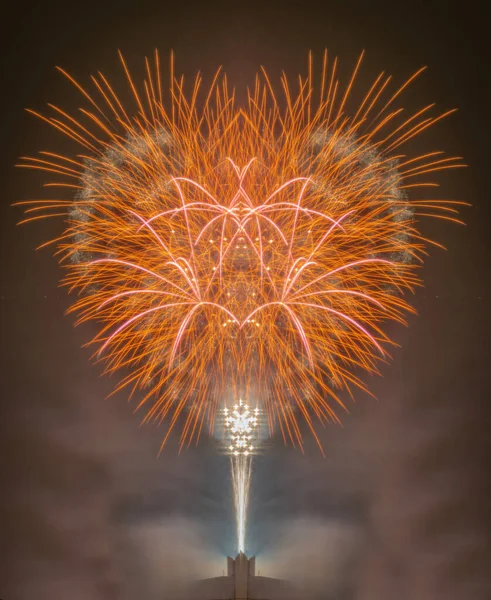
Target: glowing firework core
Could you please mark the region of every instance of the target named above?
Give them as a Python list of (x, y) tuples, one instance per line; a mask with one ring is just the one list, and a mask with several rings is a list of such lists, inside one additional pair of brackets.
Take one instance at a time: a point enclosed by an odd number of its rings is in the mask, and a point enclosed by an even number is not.
[(248, 405), (239, 400), (239, 403), (234, 406), (231, 415), (228, 408), (224, 408), (225, 424), (231, 442), (227, 449), (231, 452), (231, 470), (234, 494), (234, 501), (236, 513), (237, 541), (239, 552), (245, 552), (245, 545), (248, 501), (252, 468), (252, 459), (251, 452), (255, 449), (252, 444), (253, 432), (257, 431), (260, 411), (257, 406), (252, 412)]

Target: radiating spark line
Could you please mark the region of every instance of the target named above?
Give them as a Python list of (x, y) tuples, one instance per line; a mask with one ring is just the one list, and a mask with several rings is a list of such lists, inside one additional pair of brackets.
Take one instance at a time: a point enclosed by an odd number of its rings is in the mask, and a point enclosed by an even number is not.
[(116, 330), (107, 340), (102, 346), (99, 352), (100, 355), (105, 349), (113, 340), (120, 333), (130, 325), (139, 319), (148, 314), (153, 313), (157, 311), (171, 308), (175, 306), (179, 306), (193, 304), (190, 302), (183, 302), (181, 303), (173, 303), (160, 305), (156, 307), (151, 308), (136, 315), (130, 319), (126, 321), (119, 327)]

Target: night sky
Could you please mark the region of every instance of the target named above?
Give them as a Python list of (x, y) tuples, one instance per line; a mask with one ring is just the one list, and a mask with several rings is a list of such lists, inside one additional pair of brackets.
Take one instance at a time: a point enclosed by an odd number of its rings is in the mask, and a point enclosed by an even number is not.
[(43, 175), (14, 168), (18, 157), (46, 149), (62, 152), (72, 148), (59, 134), (23, 111), (27, 107), (42, 111), (48, 101), (71, 110), (80, 104), (78, 95), (54, 67), (58, 64), (83, 81), (98, 69), (125, 90), (116, 50), (121, 49), (133, 71), (141, 70), (142, 59), (157, 47), (164, 58), (172, 47), (178, 72), (193, 76), (199, 69), (208, 77), (221, 64), (240, 91), (262, 64), (275, 76), (304, 72), (309, 48), (318, 58), (327, 46), (348, 73), (362, 49), (367, 51), (362, 83), (384, 70), (402, 82), (424, 64), (430, 69), (404, 96), (409, 110), (435, 101), (441, 110), (457, 107), (459, 111), (423, 136), (420, 148), (443, 149), (450, 155), (464, 156), (469, 168), (442, 174), (440, 196), (472, 203), (462, 211), (466, 227), (442, 221), (424, 222), (422, 231), (445, 245), (449, 251), (431, 250), (422, 274), (426, 285), (411, 299), (419, 314), (409, 318), (410, 326), (392, 329), (399, 347), (382, 375), (368, 381), (378, 400), (359, 394), (340, 426), (329, 426), (322, 434), (326, 458), (309, 442), (304, 456), (276, 438), (256, 464), (247, 551), (258, 556), (260, 574), (292, 578), (306, 600), (485, 600), (491, 598), (491, 531), (489, 350), (491, 297), (489, 281), (490, 207), (489, 24), (474, 2), (451, 3), (309, 2), (165, 2), (27, 2), (12, 3), (10, 16), (3, 14), (1, 121), (1, 369), (2, 413), (1, 417), (2, 509), (0, 591), (1, 600), (175, 600), (182, 581), (223, 573), (225, 554), (234, 551), (234, 527), (226, 458), (217, 454), (213, 439), (178, 454), (174, 438), (157, 459), (163, 430), (149, 426), (142, 428), (123, 394), (104, 401), (115, 383), (89, 362), (90, 350), (81, 347), (91, 338), (91, 326), (74, 328), (66, 290), (58, 287), (61, 270), (49, 250), (35, 252), (35, 246), (59, 233), (61, 224), (48, 221), (17, 227), (22, 212), (12, 202), (43, 197)]

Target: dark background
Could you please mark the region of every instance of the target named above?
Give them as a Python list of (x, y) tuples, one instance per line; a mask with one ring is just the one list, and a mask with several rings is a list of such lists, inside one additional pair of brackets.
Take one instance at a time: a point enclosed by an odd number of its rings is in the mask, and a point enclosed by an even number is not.
[(57, 287), (61, 271), (47, 249), (36, 253), (33, 248), (59, 231), (59, 225), (45, 221), (18, 229), (20, 210), (9, 206), (15, 201), (43, 197), (43, 176), (13, 168), (18, 157), (45, 149), (68, 150), (70, 144), (24, 111), (27, 106), (41, 111), (48, 101), (73, 110), (81, 99), (53, 67), (59, 65), (84, 82), (99, 69), (125, 93), (116, 51), (121, 48), (133, 72), (140, 72), (143, 57), (159, 47), (164, 64), (170, 48), (176, 51), (178, 72), (211, 74), (222, 63), (240, 92), (262, 64), (277, 78), (283, 68), (290, 74), (304, 72), (309, 48), (319, 59), (325, 47), (340, 57), (342, 70), (349, 73), (362, 48), (368, 52), (360, 82), (367, 84), (382, 69), (401, 82), (424, 64), (430, 71), (404, 94), (409, 110), (434, 101), (441, 110), (457, 107), (459, 112), (424, 136), (421, 146), (463, 156), (470, 168), (443, 174), (441, 196), (468, 201), (473, 206), (463, 211), (466, 228), (443, 222), (424, 223), (423, 231), (449, 247), (447, 252), (432, 250), (423, 270), (425, 285), (413, 299), (420, 316), (410, 318), (410, 328), (393, 331), (402, 347), (394, 352), (393, 363), (369, 383), (379, 400), (360, 397), (341, 427), (330, 427), (322, 434), (327, 456), (324, 460), (312, 444), (304, 456), (277, 441), (256, 461), (248, 552), (257, 554), (261, 575), (288, 576), (304, 589), (303, 597), (342, 600), (483, 599), (491, 598), (491, 565), (489, 349), (490, 293), (488, 270), (490, 207), (488, 23), (478, 3), (288, 2), (112, 2), (13, 2), (3, 14), (0, 147), (2, 231), (1, 337), (2, 409), (1, 421), (2, 505), (0, 592), (1, 600), (175, 599), (182, 580), (222, 573), (224, 553), (233, 552), (234, 532), (226, 459), (216, 455), (213, 440), (178, 455), (173, 440), (158, 460), (161, 431), (142, 427), (123, 397), (103, 401), (114, 384), (89, 363), (89, 352), (80, 346), (90, 338), (90, 327), (73, 329), (73, 319), (63, 315), (69, 303), (65, 290)]

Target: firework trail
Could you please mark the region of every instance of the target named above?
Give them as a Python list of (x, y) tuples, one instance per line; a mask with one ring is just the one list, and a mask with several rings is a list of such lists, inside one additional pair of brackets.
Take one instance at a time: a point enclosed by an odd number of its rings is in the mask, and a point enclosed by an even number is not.
[(233, 410), (224, 408), (225, 424), (229, 446), (232, 482), (236, 517), (237, 539), (238, 552), (245, 552), (247, 515), (252, 468), (252, 456), (255, 450), (253, 443), (254, 433), (257, 433), (259, 420), (259, 411), (257, 407), (253, 410), (240, 399), (238, 404), (234, 405)]
[(247, 512), (249, 499), (249, 495), (252, 467), (252, 457), (241, 455), (235, 457), (231, 457), (231, 468), (234, 496), (234, 502), (236, 514), (237, 542), (237, 551), (245, 553), (247, 517)]
[[(54, 197), (27, 202), (27, 221), (50, 217), (65, 218), (66, 227), (60, 237), (52, 241), (65, 268), (64, 284), (77, 293), (71, 309), (79, 315), (78, 322), (96, 322), (95, 357), (104, 362), (106, 372), (121, 374), (116, 389), (138, 394), (138, 406), (147, 408), (146, 420), (166, 421), (169, 433), (182, 415), (181, 444), (197, 441), (207, 421), (212, 429), (221, 403), (233, 396), (262, 404), (271, 432), (277, 424), (284, 438), (301, 447), (300, 415), (316, 437), (315, 422), (337, 421), (342, 394), (365, 388), (359, 372), (377, 372), (379, 363), (387, 360), (391, 342), (384, 330), (388, 321), (404, 322), (404, 314), (411, 310), (403, 295), (420, 284), (416, 270), (430, 242), (416, 228), (421, 216), (456, 220), (457, 201), (429, 199), (436, 172), (461, 166), (459, 158), (446, 157), (438, 150), (415, 156), (406, 156), (403, 145), (453, 111), (434, 115), (431, 104), (408, 116), (399, 104), (402, 92), (421, 70), (398, 88), (390, 90), (390, 77), (381, 74), (351, 109), (361, 57), (346, 88), (338, 82), (336, 59), (331, 66), (325, 53), (319, 80), (314, 82), (312, 60), (295, 87), (283, 76), (281, 93), (277, 93), (265, 71), (258, 75), (243, 107), (238, 105), (225, 75), (218, 73), (204, 94), (199, 75), (186, 93), (183, 78), (175, 78), (171, 61), (170, 91), (164, 95), (158, 54), (146, 61), (143, 85), (136, 86), (121, 56), (136, 110), (125, 106), (102, 74), (92, 77), (93, 93), (64, 73), (80, 91), (86, 105), (76, 117), (53, 105), (49, 116), (38, 115), (77, 144), (80, 152), (69, 157), (46, 151), (20, 165), (43, 170), (56, 179), (47, 184)], [(235, 464), (235, 482), (243, 481), (251, 467)]]

